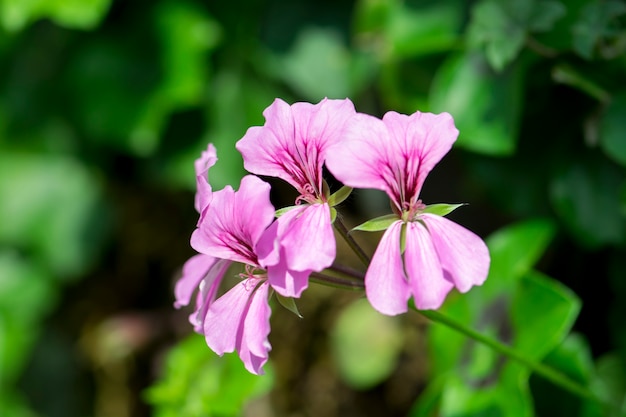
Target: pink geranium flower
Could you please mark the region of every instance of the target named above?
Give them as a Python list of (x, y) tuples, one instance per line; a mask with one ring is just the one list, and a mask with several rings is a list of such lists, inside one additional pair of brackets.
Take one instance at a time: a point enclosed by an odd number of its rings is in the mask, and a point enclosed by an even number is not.
[(355, 113), (353, 104), (348, 100), (322, 100), (319, 104), (297, 103), (290, 105), (277, 98), (264, 112), (266, 122), (264, 126), (251, 127), (236, 145), (243, 156), (245, 169), (255, 174), (279, 177), (295, 187), (299, 194), (296, 200), (298, 207), (282, 215), (270, 228), (265, 236), (264, 250), (259, 252), (260, 261), (267, 266), (274, 266), (268, 270), (269, 283), (283, 296), (298, 297), (308, 285), (308, 277), (311, 271), (320, 271), (330, 266), (335, 258), (336, 251), (328, 197), (324, 190), (322, 171), (328, 148), (340, 140), (346, 123)]
[[(266, 229), (273, 221), (275, 211), (269, 199), (270, 185), (250, 174), (242, 179), (240, 188), (237, 192), (228, 186), (222, 190), (210, 194), (210, 203), (203, 210), (203, 214), (197, 228), (192, 235), (191, 246), (200, 253), (187, 261), (183, 268), (183, 274), (175, 289), (177, 307), (188, 304), (194, 292), (197, 291), (196, 309), (190, 318), (197, 332), (203, 333), (210, 348), (220, 355), (237, 350), (245, 366), (251, 373), (260, 374), (271, 349), (268, 340), (271, 310), (268, 303), (270, 292), (267, 275), (256, 254), (258, 242)], [(240, 276), (243, 280), (217, 299), (217, 291), (228, 268), (234, 261), (246, 265)]]
[(373, 188), (385, 191), (391, 199), (393, 210), (397, 217), (386, 230), (374, 255), (365, 277), (366, 294), (371, 304), (382, 313), (392, 315), (407, 312), (407, 300), (412, 296), (418, 309), (438, 309), (453, 286), (462, 292), (483, 283), (487, 275), (490, 261), (488, 251), (483, 241), (472, 232), (443, 217), (430, 213), (418, 197), (426, 176), (451, 148), (458, 134), (450, 114), (444, 113), (439, 115), (417, 112), (409, 116), (388, 111), (381, 119), (359, 113), (352, 121), (343, 141), (338, 143), (327, 153), (326, 164), (335, 177), (346, 185), (357, 188)]

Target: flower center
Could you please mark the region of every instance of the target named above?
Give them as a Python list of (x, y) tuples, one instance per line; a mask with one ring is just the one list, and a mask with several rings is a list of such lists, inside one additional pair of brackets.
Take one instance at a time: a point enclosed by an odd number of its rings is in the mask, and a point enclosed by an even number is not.
[(301, 190), (301, 195), (296, 198), (295, 203), (297, 206), (304, 202), (309, 204), (322, 203), (324, 202), (318, 192), (313, 185), (309, 184), (305, 184)]
[(248, 279), (259, 280), (263, 280), (267, 279), (267, 272), (263, 269), (257, 266), (246, 264), (244, 272), (237, 275), (244, 280)]
[(403, 202), (402, 206), (402, 210), (401, 219), (405, 222), (410, 222), (418, 220), (420, 215), (426, 207), (426, 205), (422, 203), (421, 199), (414, 197), (408, 202)]

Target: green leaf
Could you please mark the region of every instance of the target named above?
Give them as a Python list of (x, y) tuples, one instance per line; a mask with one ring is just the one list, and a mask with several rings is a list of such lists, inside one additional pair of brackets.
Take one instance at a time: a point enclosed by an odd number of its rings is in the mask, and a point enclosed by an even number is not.
[(106, 225), (106, 216), (97, 210), (100, 202), (99, 183), (86, 168), (73, 158), (55, 155), (37, 155), (3, 150), (0, 160), (0, 219), (12, 219), (0, 222), (0, 241), (22, 248), (31, 252), (40, 264), (49, 268), (60, 278), (69, 278), (78, 274), (91, 260), (102, 237), (102, 230), (93, 223), (96, 213), (101, 215), (97, 218), (101, 225)]
[(623, 357), (616, 353), (610, 353), (598, 358), (596, 365), (596, 370), (592, 384), (592, 390), (601, 398), (608, 403), (613, 405), (622, 413), (613, 413), (610, 417), (622, 417), (626, 412), (626, 364)]
[(573, 33), (573, 49), (584, 58), (591, 59), (595, 48), (602, 41), (606, 42), (619, 35), (617, 19), (626, 13), (626, 4), (618, 0), (609, 0), (600, 2), (590, 2), (581, 12), (578, 20), (572, 29)]
[(400, 220), (397, 215), (393, 214), (387, 214), (367, 221), (359, 225), (352, 229), (352, 231), (363, 231), (372, 232), (385, 230), (391, 226), (394, 223)]
[(245, 404), (253, 398), (266, 394), (272, 388), (274, 379), (273, 373), (268, 363), (264, 367), (268, 375), (257, 376), (248, 372), (236, 354), (227, 354), (222, 357), (216, 356), (206, 345), (204, 338), (194, 334), (179, 344), (168, 353), (163, 376), (145, 392), (146, 399), (154, 408), (156, 417), (192, 417), (201, 416), (214, 417), (241, 416)]
[(526, 28), (516, 19), (511, 19), (502, 3), (492, 0), (487, 0), (477, 3), (472, 10), (472, 18), (468, 31), (468, 37), (471, 45), (484, 46), (487, 59), (492, 67), (498, 71), (502, 70), (508, 64), (513, 61), (522, 49), (526, 35)]
[(614, 160), (624, 166), (626, 166), (626, 119), (624, 116), (626, 113), (626, 93), (622, 93), (614, 96), (610, 104), (603, 115), (600, 121), (600, 144), (605, 153)]
[(448, 112), (454, 117), (455, 123), (461, 134), (455, 145), (477, 152), (492, 155), (508, 155), (513, 153), (516, 147), (520, 114), (522, 79), (521, 69), (515, 65), (499, 74), (494, 74), (480, 53), (468, 52), (462, 54), (452, 56), (439, 69), (433, 82), (430, 95), (430, 105), (433, 112)]
[[(359, 299), (342, 311), (331, 331), (331, 346), (334, 358), (341, 378), (354, 388), (359, 389), (367, 389), (376, 385), (386, 379), (394, 370), (402, 348), (404, 334), (396, 318), (383, 315), (374, 310), (366, 299)], [(375, 335), (371, 330), (376, 328)]]
[(343, 98), (351, 96), (364, 87), (373, 72), (374, 60), (367, 55), (361, 55), (353, 54), (346, 46), (339, 33), (330, 29), (309, 27), (300, 31), (291, 50), (284, 56), (266, 56), (265, 64), (270, 76), (283, 80), (300, 95), (315, 103), (325, 97), (334, 98)]
[(50, 0), (46, 1), (26, 0), (2, 0), (0, 3), (0, 23), (7, 31), (17, 31), (22, 29), (28, 24), (38, 19), (45, 18), (49, 18), (59, 25), (70, 28), (83, 29), (92, 29), (98, 24), (108, 10), (110, 5), (110, 0)]
[(427, 205), (423, 212), (437, 215), (441, 216), (445, 216), (460, 207), (466, 205), (466, 203), (455, 204), (439, 203), (437, 204)]
[(338, 191), (332, 194), (328, 200), (329, 205), (332, 207), (338, 205), (347, 199), (350, 195), (353, 189), (353, 188), (346, 186), (342, 186)]
[(391, 49), (388, 53), (390, 58), (395, 59), (406, 57), (414, 57), (449, 49), (459, 40), (459, 30), (462, 24), (462, 1), (442, 1), (422, 6), (410, 7), (406, 2), (392, 1), (389, 10), (384, 30), (386, 40), (385, 45)]
[(556, 230), (555, 226), (550, 220), (536, 219), (515, 224), (499, 230), (488, 237), (486, 241), (491, 257), (490, 271), (485, 285), (507, 286), (529, 272), (533, 266), (540, 258), (553, 238)]
[(285, 297), (277, 293), (275, 293), (275, 295), (280, 304), (288, 310), (290, 311), (300, 318), (302, 318), (302, 316), (299, 311), (295, 302), (295, 299), (291, 297)]
[(533, 32), (545, 32), (551, 30), (556, 22), (558, 20), (565, 16), (567, 12), (567, 8), (562, 3), (558, 1), (542, 0), (544, 1), (535, 1), (534, 6), (528, 21), (528, 29)]
[(569, 231), (577, 240), (580, 245), (590, 248), (595, 248), (608, 244), (613, 244), (625, 241), (626, 220), (622, 214), (620, 188), (624, 180), (624, 173), (597, 155), (591, 154), (583, 159), (571, 161), (559, 169), (550, 183), (550, 198), (555, 210)]
[[(554, 233), (554, 226), (548, 221), (537, 220), (517, 224), (497, 232), (487, 239), (492, 259), (493, 268), (485, 284), (462, 295), (451, 294), (441, 308), (442, 313), (459, 323), (510, 346), (532, 360), (539, 361), (559, 344), (570, 329), (580, 308), (580, 303), (573, 293), (558, 282), (531, 270)], [(439, 415), (443, 417), (490, 415), (509, 417), (525, 417), (532, 414), (533, 406), (528, 385), (530, 370), (515, 361), (506, 359), (485, 346), (476, 342), (445, 326), (434, 324), (429, 331), (429, 349), (432, 354), (432, 380), (437, 382), (429, 401), (418, 401), (412, 411), (413, 416)], [(438, 410), (434, 410), (432, 400), (440, 398)]]
[(10, 386), (19, 375), (26, 363), (30, 352), (39, 335), (39, 329), (43, 318), (56, 304), (58, 296), (53, 280), (46, 271), (25, 259), (20, 258), (16, 253), (6, 250), (0, 250), (0, 370), (0, 387)]
[(514, 347), (534, 359), (541, 359), (551, 350), (561, 343), (573, 325), (580, 311), (581, 303), (577, 296), (568, 288), (559, 282), (532, 270), (521, 279), (512, 303), (511, 318), (514, 331)]

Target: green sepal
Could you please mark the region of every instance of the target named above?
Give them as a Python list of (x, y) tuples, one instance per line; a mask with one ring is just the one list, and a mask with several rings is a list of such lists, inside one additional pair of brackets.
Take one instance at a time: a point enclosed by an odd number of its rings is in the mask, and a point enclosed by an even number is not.
[(294, 209), (298, 207), (297, 205), (293, 205), (295, 206), (290, 206), (286, 207), (276, 210), (275, 215), (276, 218), (278, 218), (283, 215), (289, 211)]
[(330, 207), (330, 210), (331, 224), (333, 224), (337, 216), (337, 211), (334, 207)]
[(352, 187), (344, 186), (337, 191), (328, 198), (328, 202), (331, 207), (339, 204), (343, 202), (351, 193), (353, 189)]
[(426, 213), (434, 214), (440, 216), (445, 216), (458, 208), (462, 206), (467, 205), (467, 203), (453, 204), (440, 203), (438, 204), (427, 205), (425, 209), (421, 212)]
[(332, 197), (328, 197), (330, 196), (330, 188), (325, 180), (322, 180), (322, 194), (326, 200), (328, 200)]
[(400, 242), (400, 246), (401, 254), (404, 254), (406, 247), (406, 234), (407, 224), (405, 223), (403, 223), (401, 227)]
[(282, 306), (296, 315), (300, 318), (304, 317), (300, 314), (300, 313), (295, 302), (294, 298), (290, 297), (285, 297), (277, 293), (275, 293), (277, 299)]
[(352, 229), (352, 231), (363, 231), (372, 232), (385, 230), (391, 226), (395, 222), (400, 220), (397, 215), (393, 214), (390, 214), (378, 217), (365, 222), (358, 226)]

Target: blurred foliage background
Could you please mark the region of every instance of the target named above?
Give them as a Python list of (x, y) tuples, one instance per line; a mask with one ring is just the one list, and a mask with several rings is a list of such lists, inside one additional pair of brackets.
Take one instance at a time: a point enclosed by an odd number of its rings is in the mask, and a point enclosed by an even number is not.
[[(174, 311), (172, 289), (184, 261), (193, 253), (187, 242), (195, 225), (193, 161), (210, 141), (216, 145), (220, 161), (210, 172), (214, 189), (237, 183), (245, 171), (233, 145), (250, 126), (263, 124), (262, 111), (278, 96), (289, 102), (351, 97), (358, 110), (381, 116), (387, 110), (451, 112), (461, 133), (455, 148), (433, 172), (422, 194), (424, 202), (469, 202), (450, 216), (487, 239), (494, 260), (487, 284), (462, 297), (453, 293), (443, 311), (592, 387), (605, 400), (624, 404), (626, 377), (626, 2), (615, 0), (314, 0), (246, 0), (225, 2), (192, 0), (0, 0), (0, 415), (9, 417), (246, 416), (607, 416), (600, 406), (577, 398), (466, 339), (415, 314), (391, 318), (378, 315), (356, 294), (312, 286), (298, 303), (303, 320), (276, 305), (272, 318), (272, 352), (268, 375), (258, 378), (246, 373), (234, 354), (218, 359), (199, 336), (189, 336), (188, 311)], [(387, 212), (387, 201), (378, 193), (359, 191), (342, 208), (350, 225)], [(291, 204), (293, 197), (274, 181), (276, 206)], [(372, 251), (376, 236), (356, 235)]]

